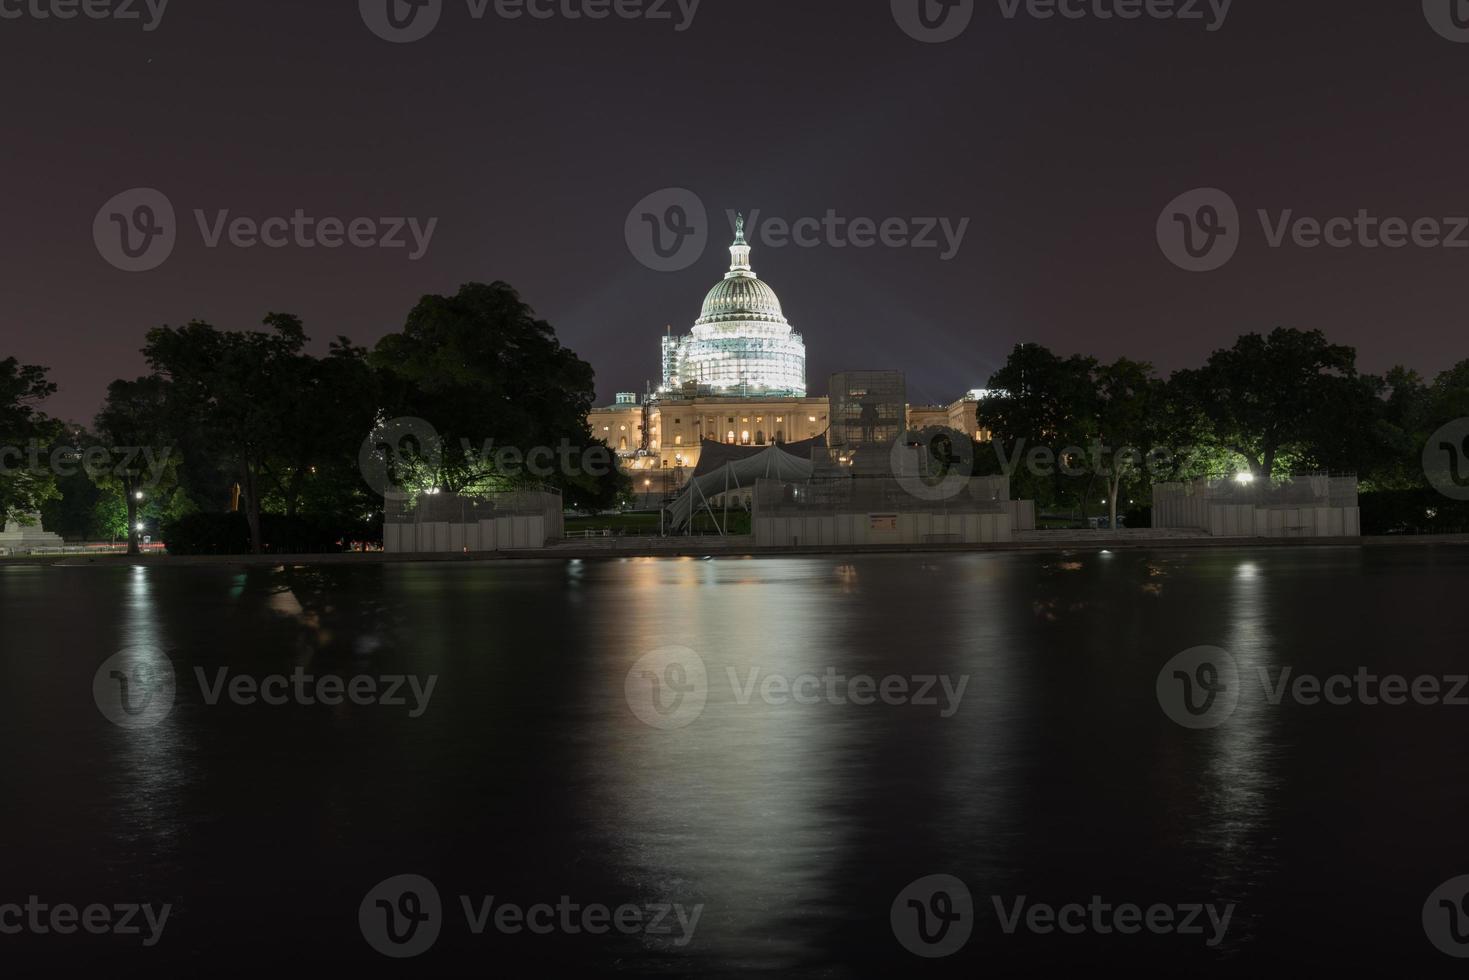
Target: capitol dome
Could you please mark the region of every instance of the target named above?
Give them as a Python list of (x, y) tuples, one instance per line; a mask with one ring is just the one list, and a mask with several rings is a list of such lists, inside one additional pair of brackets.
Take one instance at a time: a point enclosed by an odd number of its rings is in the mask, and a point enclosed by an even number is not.
[(770, 322), (788, 326), (778, 298), (773, 289), (750, 271), (732, 271), (706, 295), (697, 327), (723, 322), (742, 321)]
[(744, 236), (744, 218), (738, 217), (729, 273), (709, 291), (691, 333), (681, 338), (665, 338), (663, 392), (679, 391), (690, 385), (716, 393), (740, 396), (805, 397), (805, 343), (787, 320), (775, 291), (756, 276), (750, 264), (751, 249)]

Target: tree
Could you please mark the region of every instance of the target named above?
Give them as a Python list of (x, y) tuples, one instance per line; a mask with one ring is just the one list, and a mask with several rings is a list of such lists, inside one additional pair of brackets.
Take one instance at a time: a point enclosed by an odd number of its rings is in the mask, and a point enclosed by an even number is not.
[(357, 469), (359, 446), (366, 433), (372, 429), (378, 409), (379, 387), (365, 348), (354, 346), (348, 338), (338, 336), (323, 359), (300, 353), (289, 366), (290, 381), (279, 394), (281, 415), (289, 421), (262, 462), (267, 486), (265, 497), (289, 519), (306, 510), (341, 521), (352, 515), (359, 515), (366, 500), (366, 488)]
[(175, 466), (168, 442), (168, 387), (160, 377), (150, 376), (131, 381), (115, 381), (109, 386), (107, 399), (93, 426), (109, 457), (106, 467), (90, 474), (96, 486), (120, 496), (126, 509), (126, 527), (129, 555), (140, 553), (139, 510), (147, 494), (173, 483)]
[[(1078, 492), (1080, 513), (1086, 514), (1086, 485), (1066, 474), (1078, 472), (1066, 450), (1083, 450), (1095, 436), (1095, 359), (1074, 355), (1064, 358), (1037, 344), (1017, 344), (1002, 368), (991, 377), (987, 387), (994, 393), (977, 404), (978, 425), (993, 432), (995, 449), (1010, 461), (1007, 474), (1023, 486), (1029, 484), (1038, 500), (1050, 496), (1057, 505), (1065, 500), (1069, 486)], [(1055, 457), (1046, 477), (1038, 473), (1025, 474), (1016, 466), (1030, 451), (1047, 449)]]
[[(551, 325), (540, 319), (508, 284), (467, 283), (453, 296), (425, 295), (410, 313), (402, 332), (382, 338), (371, 356), (371, 363), (385, 374), (385, 420), (393, 415), (418, 417), (435, 426), (443, 448), (431, 485), (445, 491), (485, 492), (533, 483), (548, 483), (564, 491), (572, 505), (607, 506), (626, 479), (614, 471), (605, 475), (590, 473), (588, 465), (564, 465), (549, 473), (533, 473), (527, 457), (534, 449), (551, 450), (556, 459), (586, 463), (588, 449), (604, 445), (592, 439), (586, 420), (596, 394), (593, 369), (559, 342)], [(559, 452), (564, 441), (570, 453)]]
[(57, 390), (55, 384), (47, 381), (47, 368), (33, 365), (22, 365), (13, 357), (0, 361), (0, 452), (5, 453), (0, 459), (0, 528), (7, 521), (29, 522), (31, 514), (40, 510), (44, 502), (57, 496), (55, 474), (41, 467), (27, 464), (36, 457), (30, 450), (50, 442), (60, 431), (60, 426), (39, 411), (38, 406)]
[(271, 313), (263, 321), (270, 331), (223, 332), (199, 320), (180, 328), (162, 327), (149, 331), (143, 351), (155, 373), (168, 384), (168, 417), (174, 426), (197, 427), (204, 443), (210, 445), (237, 477), (242, 492), (253, 554), (263, 552), (261, 517), (266, 468), (288, 427), (300, 421), (291, 415), (286, 394), (301, 376), (298, 358), (307, 340), (300, 321), (293, 316)]
[(1253, 333), (1241, 337), (1231, 349), (1216, 351), (1203, 368), (1178, 372), (1173, 382), (1206, 422), (1206, 435), (1214, 444), (1241, 456), (1256, 479), (1268, 484), (1283, 453), (1299, 453), (1310, 448), (1338, 406), (1335, 402), (1356, 378), (1354, 349), (1328, 343), (1321, 332), (1278, 328), (1265, 337)]
[(1094, 375), (1095, 387), (1096, 428), (1100, 444), (1097, 456), (1106, 484), (1111, 529), (1117, 528), (1118, 501), (1124, 484), (1136, 479), (1143, 472), (1147, 456), (1154, 448), (1157, 431), (1156, 410), (1162, 395), (1162, 383), (1153, 377), (1151, 364), (1122, 359), (1114, 363), (1097, 368)]

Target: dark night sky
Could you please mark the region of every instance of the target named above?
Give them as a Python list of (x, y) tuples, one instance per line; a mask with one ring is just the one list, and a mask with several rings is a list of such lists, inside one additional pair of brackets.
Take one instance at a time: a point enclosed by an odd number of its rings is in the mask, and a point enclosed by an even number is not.
[[(270, 309), (301, 314), (320, 349), (339, 332), (365, 344), (398, 327), (418, 296), (475, 280), (508, 280), (598, 372), (600, 400), (657, 377), (657, 340), (666, 323), (685, 330), (727, 263), (724, 208), (760, 209), (769, 216), (969, 217), (969, 235), (954, 262), (921, 250), (756, 248), (753, 260), (807, 340), (813, 391), (836, 369), (902, 367), (914, 401), (947, 400), (982, 382), (1018, 340), (1101, 356), (1137, 355), (1166, 370), (1194, 364), (1242, 332), (1282, 325), (1319, 329), (1358, 348), (1365, 370), (1403, 363), (1431, 373), (1469, 355), (1462, 312), (1469, 250), (1267, 249), (1253, 210), (1293, 208), (1304, 215), (1469, 215), (1468, 44), (1453, 44), (1431, 30), (1417, 1), (1236, 0), (1221, 31), (1179, 21), (1005, 20), (995, 0), (981, 0), (967, 34), (947, 44), (920, 45), (898, 30), (887, 0), (706, 0), (686, 33), (668, 23), (471, 20), (462, 0), (449, 0), (438, 30), (417, 44), (391, 45), (371, 34), (351, 0), (174, 0), (156, 32), (123, 22), (0, 20), (0, 73), (7, 95), (0, 153), (0, 354), (49, 365), (60, 388), (52, 414), (88, 420), (111, 379), (141, 373), (144, 330), (197, 317), (227, 328), (254, 327)], [(206, 249), (193, 225), (193, 208), (254, 215), (416, 216), (441, 220), (428, 257), (411, 263), (402, 250)], [(1169, 199), (1200, 185), (1227, 189), (1249, 218), (1239, 255), (1220, 272), (1193, 275), (1169, 264), (1155, 243), (1155, 221)], [(697, 191), (715, 217), (711, 247), (691, 270), (671, 275), (643, 268), (623, 243), (624, 219), (639, 198), (670, 185)], [(102, 261), (91, 239), (93, 216), (112, 195), (139, 185), (164, 190), (182, 219), (177, 250), (159, 270), (129, 275)]]

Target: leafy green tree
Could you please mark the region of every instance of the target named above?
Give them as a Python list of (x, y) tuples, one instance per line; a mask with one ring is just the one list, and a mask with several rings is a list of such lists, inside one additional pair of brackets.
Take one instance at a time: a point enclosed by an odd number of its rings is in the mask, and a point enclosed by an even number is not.
[(209, 445), (239, 481), (254, 554), (263, 551), (261, 514), (268, 469), (288, 426), (296, 423), (285, 395), (300, 378), (300, 355), (307, 338), (297, 317), (272, 313), (264, 319), (269, 331), (225, 332), (199, 320), (180, 328), (162, 327), (149, 331), (144, 353), (155, 373), (167, 383), (168, 418), (173, 426), (194, 429), (195, 443)]
[(31, 514), (39, 511), (44, 503), (58, 495), (55, 474), (45, 467), (31, 465), (31, 449), (49, 443), (60, 434), (61, 426), (44, 415), (38, 406), (57, 390), (55, 384), (47, 380), (47, 369), (41, 366), (22, 365), (13, 357), (0, 361), (0, 453), (5, 454), (0, 459), (0, 527), (7, 521), (29, 522)]
[[(978, 403), (977, 416), (980, 427), (993, 432), (993, 449), (1009, 461), (1005, 467), (1015, 485), (1018, 496), (1033, 496), (1039, 501), (1062, 505), (1075, 493), (1081, 514), (1085, 514), (1088, 480), (1071, 475), (1081, 470), (1083, 461), (1065, 457), (1068, 449), (1084, 451), (1096, 434), (1095, 386), (1092, 375), (1098, 363), (1092, 358), (1075, 355), (1064, 358), (1037, 344), (1021, 344), (1014, 348), (1003, 367), (991, 377), (987, 386), (994, 394)], [(1031, 473), (1025, 466), (1033, 450), (1045, 450), (1049, 474)]]
[(266, 501), (289, 519), (307, 513), (342, 521), (359, 515), (365, 506), (374, 510), (357, 467), (360, 442), (373, 427), (380, 397), (378, 378), (368, 362), (368, 350), (353, 345), (348, 338), (338, 337), (332, 343), (327, 357), (320, 358), (300, 353), (289, 367), (292, 379), (281, 393), (280, 414), (289, 420), (263, 461)]
[[(385, 375), (383, 420), (396, 416), (421, 418), (435, 427), (442, 442), (441, 456), (431, 478), (435, 488), (452, 492), (484, 492), (544, 481), (561, 489), (572, 506), (609, 506), (626, 478), (614, 471), (605, 475), (589, 473), (587, 450), (604, 445), (592, 439), (586, 420), (596, 393), (592, 368), (559, 342), (551, 325), (540, 319), (507, 283), (467, 283), (453, 296), (425, 295), (409, 314), (403, 331), (381, 339), (370, 360)], [(551, 475), (532, 473), (525, 457), (536, 448), (552, 450), (556, 464)], [(564, 467), (560, 449), (565, 439), (572, 464)]]
[(1124, 486), (1136, 481), (1147, 472), (1148, 459), (1159, 435), (1157, 409), (1163, 398), (1163, 384), (1153, 376), (1152, 365), (1123, 358), (1112, 364), (1100, 366), (1094, 372), (1095, 396), (1095, 423), (1098, 441), (1097, 460), (1106, 483), (1110, 527), (1116, 529), (1119, 502)]
[(1283, 455), (1309, 453), (1330, 424), (1337, 405), (1334, 399), (1359, 393), (1353, 348), (1330, 344), (1321, 332), (1278, 328), (1266, 336), (1251, 333), (1240, 338), (1232, 348), (1215, 352), (1203, 368), (1178, 372), (1173, 381), (1206, 423), (1203, 435), (1215, 446), (1239, 454), (1257, 480), (1269, 484)]
[(118, 496), (125, 504), (128, 554), (140, 553), (139, 512), (148, 496), (172, 488), (176, 478), (176, 465), (169, 442), (168, 385), (158, 376), (150, 376), (131, 381), (114, 381), (109, 387), (106, 403), (95, 419), (94, 428), (108, 455), (105, 465), (90, 474), (97, 486)]

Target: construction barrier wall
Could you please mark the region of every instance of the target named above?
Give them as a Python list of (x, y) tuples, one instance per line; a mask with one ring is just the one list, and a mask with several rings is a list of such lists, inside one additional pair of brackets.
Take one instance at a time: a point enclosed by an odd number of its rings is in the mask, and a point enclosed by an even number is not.
[(1008, 513), (958, 514), (901, 513), (890, 515), (842, 514), (796, 517), (757, 517), (752, 521), (756, 547), (806, 547), (817, 546), (1003, 543), (1014, 539), (1013, 520)]

